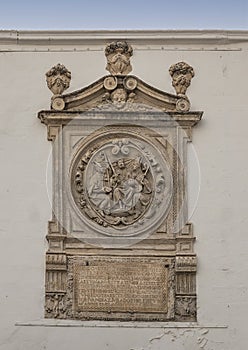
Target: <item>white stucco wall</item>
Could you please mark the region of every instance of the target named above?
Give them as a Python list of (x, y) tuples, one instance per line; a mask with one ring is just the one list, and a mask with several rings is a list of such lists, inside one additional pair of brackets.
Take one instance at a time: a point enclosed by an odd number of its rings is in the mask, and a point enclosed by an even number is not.
[[(0, 142), (1, 175), (0, 216), (0, 266), (1, 272), (0, 295), (0, 350), (66, 350), (70, 349), (111, 350), (158, 350), (162, 349), (177, 350), (246, 350), (248, 341), (247, 325), (248, 303), (248, 242), (247, 233), (248, 221), (247, 188), (248, 168), (247, 157), (248, 145), (247, 90), (248, 32), (222, 33), (218, 32), (152, 33), (95, 33), (90, 39), (91, 33), (67, 33), (55, 34), (0, 32), (0, 89), (1, 93)], [(174, 324), (139, 324), (135, 326), (115, 323), (76, 323), (77, 327), (53, 327), (43, 319), (44, 277), (44, 256), (46, 249), (47, 222), (51, 217), (51, 210), (47, 194), (46, 179), (46, 168), (51, 146), (46, 140), (46, 129), (37, 118), (37, 112), (42, 109), (49, 109), (51, 93), (46, 86), (44, 74), (56, 63), (63, 63), (72, 73), (71, 91), (84, 87), (106, 74), (104, 50), (105, 44), (115, 38), (127, 38), (135, 50), (132, 60), (133, 74), (157, 88), (174, 93), (168, 71), (170, 65), (182, 60), (193, 66), (196, 74), (188, 91), (193, 110), (204, 110), (203, 120), (193, 131), (193, 143), (198, 155), (201, 174), (201, 183), (199, 199), (191, 220), (196, 238), (195, 250), (198, 256), (197, 290), (198, 298), (198, 323), (190, 327), (182, 323), (180, 329)]]

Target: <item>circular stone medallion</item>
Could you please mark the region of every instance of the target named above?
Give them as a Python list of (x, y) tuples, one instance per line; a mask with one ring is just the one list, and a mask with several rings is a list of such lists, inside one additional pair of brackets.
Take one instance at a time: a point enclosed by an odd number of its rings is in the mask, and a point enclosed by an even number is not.
[(170, 203), (172, 183), (171, 175), (164, 158), (154, 146), (141, 138), (124, 135), (128, 137), (118, 137), (114, 134), (113, 137), (100, 138), (94, 141), (94, 147), (89, 146), (82, 147), (76, 156), (72, 165), (71, 176), (71, 192), (80, 217), (89, 228), (106, 235), (136, 235), (158, 226), (164, 218)]

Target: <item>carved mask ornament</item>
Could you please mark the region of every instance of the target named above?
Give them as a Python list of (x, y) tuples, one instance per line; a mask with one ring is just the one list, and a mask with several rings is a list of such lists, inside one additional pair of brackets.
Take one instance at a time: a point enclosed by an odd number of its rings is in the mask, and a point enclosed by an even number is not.
[(51, 68), (46, 74), (46, 79), (48, 88), (52, 91), (54, 95), (58, 95), (62, 94), (65, 90), (69, 88), (71, 79), (71, 73), (64, 65), (58, 64), (57, 65)]
[(177, 94), (180, 95), (185, 95), (188, 87), (190, 86), (191, 82), (191, 80), (194, 76), (194, 71), (192, 67), (186, 63), (184, 62), (178, 62), (170, 67), (169, 72), (172, 78), (172, 84), (175, 89)]
[(113, 75), (125, 75), (131, 72), (132, 68), (131, 64), (130, 63), (130, 58), (133, 54), (133, 50), (131, 46), (129, 45), (124, 41), (116, 41), (118, 42), (113, 42), (108, 45), (107, 46), (105, 50), (105, 55), (107, 58), (107, 63), (106, 70), (107, 70)]

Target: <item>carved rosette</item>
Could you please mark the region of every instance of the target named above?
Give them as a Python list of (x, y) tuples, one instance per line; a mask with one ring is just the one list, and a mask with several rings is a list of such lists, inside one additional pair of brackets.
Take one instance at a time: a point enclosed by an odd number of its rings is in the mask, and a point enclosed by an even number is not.
[(172, 78), (172, 84), (175, 89), (177, 94), (180, 95), (185, 95), (188, 87), (190, 86), (191, 80), (194, 76), (194, 71), (192, 67), (191, 66), (184, 62), (179, 62), (175, 64), (174, 64), (170, 67), (169, 72)]
[(172, 184), (171, 174), (165, 161), (154, 147), (143, 140), (132, 137), (118, 137), (116, 136), (111, 139), (108, 138), (94, 142), (94, 148), (87, 148), (79, 153), (72, 167), (71, 178), (71, 185), (74, 202), (81, 213), (83, 219), (92, 229), (96, 225), (96, 230), (100, 231), (104, 234), (118, 234), (119, 229), (122, 235), (130, 234), (130, 230), (133, 235), (138, 234), (141, 230), (152, 229), (154, 225), (158, 225), (159, 221), (164, 219), (170, 203)]
[[(48, 88), (52, 91), (54, 95), (61, 95), (65, 90), (69, 88), (71, 79), (71, 72), (63, 65), (60, 63), (50, 69), (46, 74), (46, 79)], [(60, 107), (59, 107), (58, 109), (64, 109)]]
[(131, 72), (132, 71), (132, 67), (130, 63), (130, 58), (133, 54), (133, 50), (131, 46), (126, 43), (128, 42), (122, 41), (116, 41), (107, 45), (105, 49), (105, 55), (107, 59), (107, 63), (106, 70), (107, 70), (113, 75), (125, 75)]

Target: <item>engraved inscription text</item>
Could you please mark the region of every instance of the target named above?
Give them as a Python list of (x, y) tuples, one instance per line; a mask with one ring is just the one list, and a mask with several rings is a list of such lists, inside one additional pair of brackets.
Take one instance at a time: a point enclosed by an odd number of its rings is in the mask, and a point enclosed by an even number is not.
[(75, 306), (78, 311), (88, 311), (127, 312), (146, 312), (167, 313), (167, 269), (163, 260), (141, 258), (141, 261), (136, 258), (104, 258), (92, 259), (89, 257), (75, 264), (76, 277), (74, 281), (75, 295)]

